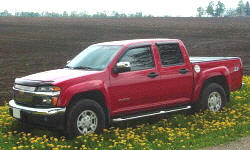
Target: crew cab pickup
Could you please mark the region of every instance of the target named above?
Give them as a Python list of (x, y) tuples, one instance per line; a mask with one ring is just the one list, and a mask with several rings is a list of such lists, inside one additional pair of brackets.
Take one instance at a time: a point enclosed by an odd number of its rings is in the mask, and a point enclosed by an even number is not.
[(177, 39), (138, 39), (136, 40), (131, 40), (107, 42), (91, 45), (81, 52), (74, 58), (62, 69), (52, 70), (14, 79), (16, 80), (13, 87), (14, 93), (14, 99), (9, 101), (9, 106), (10, 114), (15, 118), (24, 122), (63, 129), (68, 137), (73, 137), (91, 132), (100, 132), (111, 123), (171, 112), (189, 109), (198, 110), (208, 109), (215, 112), (220, 111), (230, 99), (230, 92), (241, 88), (242, 84), (243, 69), (241, 59), (237, 57), (189, 57), (188, 53), (182, 41)]

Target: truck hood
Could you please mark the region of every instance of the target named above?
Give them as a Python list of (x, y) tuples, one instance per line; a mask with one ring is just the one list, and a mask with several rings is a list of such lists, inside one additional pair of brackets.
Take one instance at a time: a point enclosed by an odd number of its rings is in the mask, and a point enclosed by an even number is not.
[(21, 78), (19, 79), (35, 81), (52, 82), (59, 82), (72, 79), (73, 78), (75, 78), (89, 75), (94, 74), (100, 71), (91, 71), (81, 70), (65, 68), (64, 69), (60, 69), (47, 71), (34, 74), (30, 75)]

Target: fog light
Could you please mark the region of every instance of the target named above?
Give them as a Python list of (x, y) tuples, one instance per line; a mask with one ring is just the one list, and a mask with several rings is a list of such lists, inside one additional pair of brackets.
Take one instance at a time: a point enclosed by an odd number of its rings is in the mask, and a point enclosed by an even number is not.
[(43, 103), (50, 104), (51, 104), (51, 99), (49, 98), (44, 98), (43, 101)]

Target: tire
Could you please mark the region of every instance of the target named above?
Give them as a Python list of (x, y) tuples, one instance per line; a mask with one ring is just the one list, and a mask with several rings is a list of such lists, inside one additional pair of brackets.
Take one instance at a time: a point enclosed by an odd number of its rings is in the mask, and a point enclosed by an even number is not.
[(211, 83), (207, 85), (203, 88), (203, 89), (201, 93), (200, 101), (196, 104), (195, 103), (195, 107), (194, 107), (196, 111), (203, 110), (207, 109), (214, 112), (217, 112), (221, 110), (224, 105), (225, 107), (227, 100), (225, 91), (222, 86), (216, 83)]
[(66, 130), (66, 136), (69, 138), (73, 138), (80, 135), (87, 134), (91, 132), (100, 133), (102, 132), (105, 126), (105, 114), (102, 107), (96, 102), (93, 100), (88, 99), (84, 99), (76, 102), (72, 105), (71, 105), (67, 111), (66, 118), (65, 128)]

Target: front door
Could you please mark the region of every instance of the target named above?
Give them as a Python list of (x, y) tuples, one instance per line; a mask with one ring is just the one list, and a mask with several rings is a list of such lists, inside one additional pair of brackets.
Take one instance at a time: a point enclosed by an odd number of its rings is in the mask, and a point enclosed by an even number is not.
[(119, 113), (123, 112), (126, 113), (136, 111), (150, 107), (150, 104), (154, 102), (154, 100), (159, 99), (160, 85), (160, 79), (159, 72), (156, 70), (153, 52), (151, 46), (141, 46), (126, 50), (117, 63), (122, 62), (129, 62), (131, 66), (131, 71), (121, 73), (117, 74), (111, 73), (111, 77), (110, 80), (111, 86), (109, 90), (111, 95), (112, 102), (111, 106), (114, 113)]

